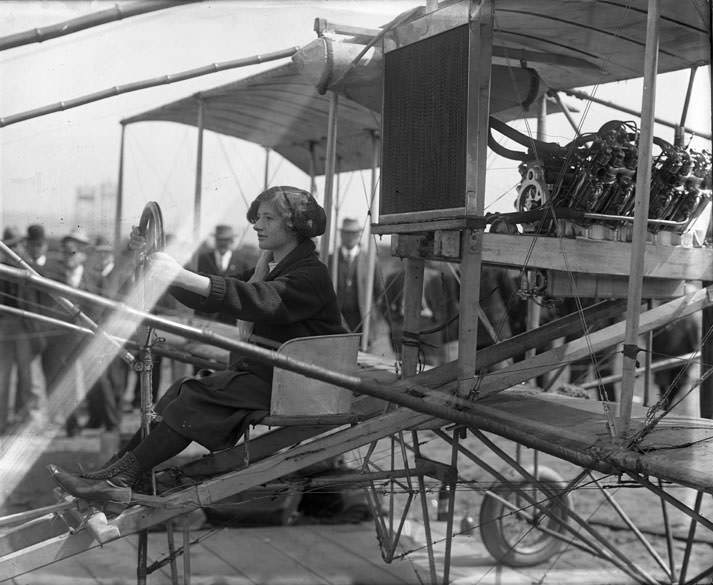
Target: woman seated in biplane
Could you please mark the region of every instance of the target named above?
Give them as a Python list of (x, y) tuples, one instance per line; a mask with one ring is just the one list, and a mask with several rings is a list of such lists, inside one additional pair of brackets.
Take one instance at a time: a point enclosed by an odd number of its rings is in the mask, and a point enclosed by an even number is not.
[[(312, 238), (324, 233), (326, 222), (325, 211), (308, 192), (294, 187), (272, 187), (261, 193), (250, 206), (246, 217), (254, 226), (262, 252), (255, 268), (239, 278), (199, 275), (183, 268), (177, 261), (165, 253), (157, 252), (149, 257), (151, 272), (178, 300), (192, 308), (208, 312), (232, 313), (240, 320), (252, 323), (254, 334), (280, 343), (296, 337), (344, 333), (334, 291), (327, 268), (318, 258)], [(212, 451), (233, 447), (250, 424), (268, 413), (270, 402), (272, 367), (247, 359), (238, 359), (226, 370), (203, 377), (185, 378), (174, 383), (156, 406), (158, 421), (144, 440), (138, 432), (121, 451), (104, 467), (92, 472), (73, 474), (54, 466), (50, 468), (55, 480), (72, 495), (90, 500), (117, 501), (117, 494), (136, 485), (143, 473), (179, 453), (194, 440)], [(131, 242), (140, 246), (142, 241), (134, 229)]]

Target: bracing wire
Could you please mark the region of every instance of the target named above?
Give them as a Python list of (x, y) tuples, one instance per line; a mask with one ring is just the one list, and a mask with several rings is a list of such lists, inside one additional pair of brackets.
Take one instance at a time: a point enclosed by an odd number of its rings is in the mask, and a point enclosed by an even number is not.
[(218, 134), (218, 142), (230, 173), (237, 187), (242, 200), (247, 210), (250, 205), (250, 203), (247, 198), (243, 189), (237, 173), (234, 168), (228, 153), (223, 139), (223, 135)]
[(277, 163), (272, 171), (272, 173), (269, 178), (268, 180), (268, 184), (271, 185), (274, 183), (275, 178), (277, 175), (284, 161), (284, 157), (279, 157)]
[(486, 210), (491, 207), (492, 207), (505, 197), (505, 196), (509, 194), (516, 188), (520, 181), (518, 181), (506, 189), (496, 196), (494, 200), (489, 203), (485, 208)]
[[(667, 402), (674, 389), (693, 359), (693, 357), (689, 357), (684, 366), (679, 372), (674, 380), (660, 398), (647, 411), (643, 427), (634, 434), (629, 442), (630, 446), (639, 446), (645, 437), (650, 434), (663, 419), (668, 414), (708, 378), (713, 374), (713, 369), (709, 369), (699, 377), (695, 383), (691, 384), (687, 391), (675, 402), (667, 405)], [(699, 345), (699, 351), (713, 336), (713, 327), (710, 327), (704, 334)]]

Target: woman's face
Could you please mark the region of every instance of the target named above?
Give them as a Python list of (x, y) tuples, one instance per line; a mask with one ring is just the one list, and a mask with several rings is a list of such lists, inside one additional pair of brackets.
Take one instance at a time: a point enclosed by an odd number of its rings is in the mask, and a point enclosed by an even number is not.
[(270, 250), (277, 255), (283, 255), (288, 252), (297, 245), (297, 234), (292, 230), (287, 228), (285, 219), (280, 216), (273, 202), (269, 201), (260, 203), (253, 228), (257, 232), (259, 248), (265, 250)]

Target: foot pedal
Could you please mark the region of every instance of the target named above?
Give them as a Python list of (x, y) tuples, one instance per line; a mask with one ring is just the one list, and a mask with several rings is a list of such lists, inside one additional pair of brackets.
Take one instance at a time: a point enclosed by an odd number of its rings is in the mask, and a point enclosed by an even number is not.
[(109, 523), (107, 518), (104, 512), (95, 508), (92, 508), (89, 515), (86, 520), (86, 525), (88, 529), (99, 543), (103, 544), (112, 540), (117, 539), (121, 536), (118, 526)]
[(77, 498), (67, 493), (61, 487), (56, 487), (53, 491), (57, 501), (66, 503), (67, 507), (63, 512), (62, 516), (65, 522), (73, 534), (86, 527), (100, 544), (119, 538), (121, 536), (119, 528), (117, 526), (110, 524), (104, 511), (85, 501)]
[(71, 533), (75, 533), (83, 527), (85, 519), (79, 508), (81, 502), (73, 496), (64, 491), (61, 487), (54, 487), (53, 493), (57, 501), (65, 503), (67, 506), (59, 515), (68, 527)]

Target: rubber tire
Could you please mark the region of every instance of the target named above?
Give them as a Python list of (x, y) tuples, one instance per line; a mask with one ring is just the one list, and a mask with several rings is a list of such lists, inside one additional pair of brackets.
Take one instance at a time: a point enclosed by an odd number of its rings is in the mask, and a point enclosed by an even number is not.
[[(503, 531), (502, 518), (504, 514), (509, 515), (510, 510), (495, 497), (486, 494), (481, 505), (479, 517), (479, 527), (482, 541), (489, 553), (498, 563), (512, 567), (527, 567), (537, 565), (544, 562), (563, 548), (564, 542), (543, 532), (539, 534), (543, 539), (534, 547), (518, 547), (517, 543), (513, 545), (508, 540)], [(559, 521), (546, 517), (547, 527), (562, 534), (566, 534), (564, 526), (573, 504), (570, 494), (563, 495), (559, 493), (566, 484), (561, 476), (549, 468), (538, 465), (538, 478), (545, 486), (549, 486), (557, 501), (552, 509)], [(516, 494), (511, 486), (517, 484), (524, 486), (531, 484), (511, 469), (503, 474), (508, 478), (509, 483), (495, 490), (499, 496), (508, 500)], [(526, 468), (528, 472), (534, 474), (534, 468)]]

